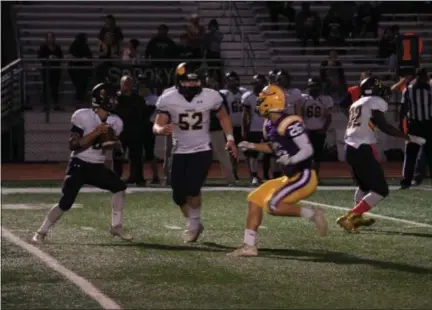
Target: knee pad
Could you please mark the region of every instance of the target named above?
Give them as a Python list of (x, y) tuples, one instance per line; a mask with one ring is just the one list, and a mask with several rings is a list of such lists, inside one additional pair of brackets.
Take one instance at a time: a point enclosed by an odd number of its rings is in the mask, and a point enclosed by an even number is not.
[(177, 205), (181, 207), (186, 204), (187, 200), (187, 195), (173, 190), (173, 195), (172, 193), (173, 200), (175, 203)]

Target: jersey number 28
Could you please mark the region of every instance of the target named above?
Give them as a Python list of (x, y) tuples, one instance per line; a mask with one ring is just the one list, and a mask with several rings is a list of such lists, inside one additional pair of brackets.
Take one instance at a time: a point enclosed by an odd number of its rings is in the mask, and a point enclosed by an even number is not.
[(349, 111), (349, 117), (348, 124), (348, 128), (352, 128), (357, 127), (361, 125), (360, 119), (362, 111), (362, 107), (360, 106), (356, 106), (358, 107), (352, 107)]
[(179, 128), (184, 131), (189, 130), (199, 130), (203, 128), (203, 114), (200, 112), (196, 112), (192, 113), (185, 113), (179, 114)]

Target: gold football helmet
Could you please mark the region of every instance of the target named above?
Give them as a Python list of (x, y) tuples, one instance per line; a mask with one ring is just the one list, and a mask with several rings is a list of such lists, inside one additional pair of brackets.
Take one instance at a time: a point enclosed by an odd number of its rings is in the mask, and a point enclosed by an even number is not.
[(285, 108), (286, 99), (285, 94), (282, 89), (278, 86), (273, 84), (269, 84), (269, 85), (265, 87), (259, 95), (257, 108), (257, 112), (262, 116), (266, 116), (268, 113), (275, 112), (283, 112)]

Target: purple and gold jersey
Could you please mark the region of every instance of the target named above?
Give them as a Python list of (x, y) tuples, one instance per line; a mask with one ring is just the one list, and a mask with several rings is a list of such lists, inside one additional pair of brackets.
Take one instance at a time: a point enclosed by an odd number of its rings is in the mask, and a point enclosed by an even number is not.
[[(273, 151), (277, 158), (287, 154), (293, 156), (299, 152), (301, 146), (298, 145), (293, 139), (301, 135), (305, 134), (305, 126), (301, 117), (294, 115), (289, 116), (287, 115), (282, 115), (274, 124), (270, 120), (266, 120), (263, 130), (263, 135), (268, 141)], [(290, 177), (306, 169), (310, 169), (312, 166), (312, 160), (313, 156), (311, 156), (306, 159), (298, 163), (286, 166), (283, 167), (283, 171), (286, 176)]]

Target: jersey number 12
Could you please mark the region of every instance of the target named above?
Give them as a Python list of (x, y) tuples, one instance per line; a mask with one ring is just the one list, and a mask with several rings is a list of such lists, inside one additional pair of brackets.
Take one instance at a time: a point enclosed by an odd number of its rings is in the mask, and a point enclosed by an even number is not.
[(349, 112), (348, 128), (352, 128), (357, 127), (361, 125), (360, 119), (362, 111), (362, 107), (361, 106), (357, 106), (350, 109)]
[(185, 131), (188, 130), (199, 130), (203, 128), (203, 114), (200, 112), (197, 112), (193, 113), (185, 113), (179, 114), (179, 124), (178, 124), (180, 129)]

